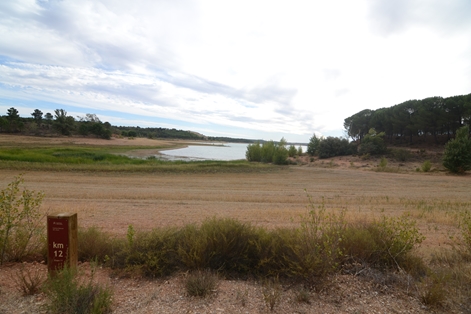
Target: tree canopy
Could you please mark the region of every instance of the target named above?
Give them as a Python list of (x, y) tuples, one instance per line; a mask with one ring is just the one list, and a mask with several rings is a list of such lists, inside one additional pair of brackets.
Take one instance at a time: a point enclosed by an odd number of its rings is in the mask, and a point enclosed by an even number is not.
[(382, 108), (375, 110), (365, 109), (349, 117), (344, 120), (344, 127), (348, 135), (352, 140), (361, 142), (372, 127), (379, 133), (384, 132), (385, 138), (391, 142), (398, 141), (402, 143), (408, 142), (413, 143), (414, 139), (423, 139), (427, 137), (431, 137), (435, 143), (439, 143), (441, 138), (441, 142), (445, 142), (452, 138), (456, 133), (458, 129), (464, 125), (470, 125), (471, 121), (471, 94), (466, 95), (456, 96), (446, 98), (438, 97), (431, 97), (420, 100), (409, 100), (388, 108)]

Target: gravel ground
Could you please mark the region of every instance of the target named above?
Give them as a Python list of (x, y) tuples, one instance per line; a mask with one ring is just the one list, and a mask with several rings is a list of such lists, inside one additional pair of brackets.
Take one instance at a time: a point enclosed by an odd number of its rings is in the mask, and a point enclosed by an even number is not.
[[(118, 278), (108, 269), (97, 269), (94, 279), (98, 284), (109, 286), (113, 292), (113, 313), (228, 313), (428, 313), (432, 312), (420, 303), (415, 288), (407, 287), (405, 283), (385, 284), (393, 280), (378, 280), (378, 275), (366, 270), (357, 276), (350, 274), (335, 275), (307, 290), (307, 301), (299, 301), (297, 297), (302, 287), (297, 285), (279, 285), (279, 290), (270, 290), (272, 298), (276, 301), (272, 311), (266, 301), (267, 285), (253, 280), (232, 280), (220, 279), (218, 287), (211, 296), (205, 298), (191, 297), (186, 294), (184, 286), (185, 279), (188, 274), (182, 273), (169, 278), (152, 280), (140, 278)], [(21, 268), (31, 273), (39, 272), (46, 275), (47, 269), (46, 265), (38, 263), (4, 264), (0, 269), (0, 313), (45, 313), (46, 296), (42, 293), (31, 296), (22, 296), (15, 281), (16, 275)], [(79, 264), (80, 271), (85, 274), (90, 268), (89, 263)]]

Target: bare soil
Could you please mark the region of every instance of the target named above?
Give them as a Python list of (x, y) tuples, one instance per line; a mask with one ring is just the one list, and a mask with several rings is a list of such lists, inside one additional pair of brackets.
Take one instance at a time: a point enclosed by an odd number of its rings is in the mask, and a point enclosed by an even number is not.
[[(427, 237), (419, 251), (426, 257), (436, 250), (449, 244), (450, 238), (457, 230), (456, 216), (451, 213), (460, 207), (471, 204), (471, 176), (454, 176), (441, 172), (423, 173), (415, 171), (421, 162), (389, 164), (394, 172), (375, 172), (378, 160), (366, 160), (356, 157), (343, 157), (321, 161), (312, 161), (306, 157), (293, 166), (281, 167), (279, 171), (262, 173), (161, 174), (52, 172), (34, 171), (24, 173), (25, 187), (45, 193), (42, 209), (50, 214), (67, 212), (78, 213), (79, 227), (96, 226), (118, 236), (124, 235), (131, 224), (137, 230), (148, 230), (161, 226), (180, 226), (190, 223), (198, 223), (210, 217), (231, 217), (253, 224), (270, 228), (295, 225), (311, 206), (322, 206), (334, 210), (346, 209), (349, 220), (370, 220), (385, 214), (396, 216), (409, 212), (416, 219), (423, 234)], [(186, 274), (151, 281), (138, 278), (117, 278), (107, 269), (99, 269), (96, 280), (114, 288), (114, 313), (264, 313), (269, 311), (263, 299), (263, 285), (255, 281), (222, 280), (216, 294), (207, 299), (192, 298), (185, 295), (182, 281)], [(283, 287), (280, 303), (275, 306), (274, 313), (420, 313), (429, 311), (420, 302), (415, 286), (404, 286), (400, 289), (383, 281), (355, 274), (334, 275), (316, 290), (310, 291), (311, 304), (295, 302), (295, 287)], [(21, 267), (46, 273), (44, 263), (7, 264), (0, 267), (0, 313), (29, 313), (40, 312), (46, 298), (41, 294), (24, 298), (16, 289), (14, 276)], [(111, 140), (54, 138), (47, 141), (77, 142), (96, 145), (141, 145), (162, 147), (160, 141), (117, 139)], [(0, 186), (5, 187), (19, 172), (0, 169)], [(422, 210), (419, 204), (428, 204), (434, 208), (428, 212)], [(24, 137), (23, 141), (37, 142), (37, 138)], [(90, 265), (82, 264), (80, 268), (87, 269)], [(175, 143), (168, 141), (169, 147)], [(436, 170), (440, 165), (434, 164)]]

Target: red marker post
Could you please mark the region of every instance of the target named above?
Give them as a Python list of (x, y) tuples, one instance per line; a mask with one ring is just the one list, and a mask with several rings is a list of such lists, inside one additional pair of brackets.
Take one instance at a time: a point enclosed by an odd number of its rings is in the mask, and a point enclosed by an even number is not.
[(47, 216), (47, 228), (48, 250), (48, 270), (50, 274), (62, 269), (66, 265), (71, 268), (76, 268), (78, 256), (77, 249), (77, 214), (61, 213), (59, 214), (55, 214)]

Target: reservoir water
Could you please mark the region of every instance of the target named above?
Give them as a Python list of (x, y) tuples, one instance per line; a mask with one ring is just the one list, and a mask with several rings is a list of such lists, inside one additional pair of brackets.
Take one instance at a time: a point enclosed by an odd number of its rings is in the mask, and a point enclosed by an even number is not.
[[(225, 161), (245, 159), (248, 143), (216, 143), (210, 144), (204, 143), (204, 145), (191, 145), (187, 147), (178, 149), (161, 151), (161, 154), (160, 158), (170, 160), (221, 160)], [(306, 152), (308, 146), (301, 145), (303, 152)]]
[(163, 158), (173, 160), (221, 160), (225, 161), (245, 159), (245, 155), (248, 143), (215, 143), (212, 145), (191, 145), (187, 147), (179, 149), (161, 151)]

